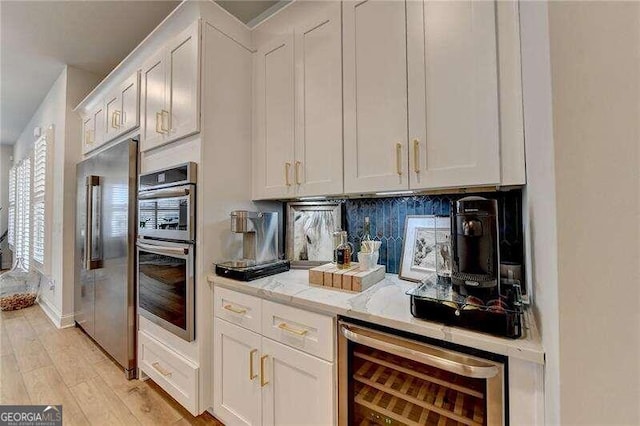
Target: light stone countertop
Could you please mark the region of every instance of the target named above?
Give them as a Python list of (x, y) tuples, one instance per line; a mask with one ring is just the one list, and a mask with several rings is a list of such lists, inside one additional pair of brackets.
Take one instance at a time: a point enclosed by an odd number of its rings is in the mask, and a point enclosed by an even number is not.
[(266, 299), (326, 314), (339, 315), (389, 327), (420, 335), (535, 363), (544, 364), (544, 352), (532, 313), (528, 309), (525, 315), (525, 331), (520, 339), (509, 339), (420, 319), (414, 318), (410, 311), (410, 297), (404, 293), (409, 289), (415, 287), (416, 283), (400, 280), (397, 275), (387, 274), (385, 279), (362, 293), (354, 293), (309, 285), (307, 270), (290, 270), (290, 271), (248, 282), (237, 281), (212, 274), (207, 277), (209, 281), (218, 286)]

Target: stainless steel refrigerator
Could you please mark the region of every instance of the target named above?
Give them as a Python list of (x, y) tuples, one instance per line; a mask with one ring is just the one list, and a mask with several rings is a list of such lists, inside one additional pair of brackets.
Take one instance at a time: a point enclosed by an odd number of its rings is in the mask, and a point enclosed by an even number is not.
[(82, 162), (77, 165), (77, 191), (74, 306), (75, 322), (115, 360), (122, 366), (128, 378), (136, 378), (136, 293), (135, 260), (137, 169), (137, 141), (129, 140), (120, 143)]

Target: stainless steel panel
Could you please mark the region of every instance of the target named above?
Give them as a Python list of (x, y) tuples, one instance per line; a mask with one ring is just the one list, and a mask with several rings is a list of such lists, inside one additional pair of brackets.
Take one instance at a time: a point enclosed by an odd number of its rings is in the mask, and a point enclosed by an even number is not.
[(127, 142), (113, 147), (97, 155), (93, 174), (100, 177), (99, 202), (100, 208), (93, 221), (99, 221), (100, 245), (102, 268), (95, 270), (95, 340), (117, 361), (126, 369), (135, 368), (135, 299), (134, 250), (135, 236), (132, 230), (135, 219), (136, 170), (137, 150), (135, 142)]
[(85, 330), (90, 336), (94, 336), (94, 272), (86, 268), (86, 261), (88, 254), (86, 250), (87, 225), (88, 213), (86, 178), (91, 172), (94, 166), (94, 160), (90, 159), (82, 162), (77, 165), (76, 175), (77, 179), (76, 218), (75, 271), (74, 317), (77, 324)]

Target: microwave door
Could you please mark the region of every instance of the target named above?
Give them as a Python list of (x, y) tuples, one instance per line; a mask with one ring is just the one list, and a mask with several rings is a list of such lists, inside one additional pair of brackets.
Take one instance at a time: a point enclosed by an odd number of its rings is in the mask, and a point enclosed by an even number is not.
[(194, 190), (191, 184), (178, 187), (166, 188), (141, 192), (138, 197), (139, 235), (145, 237), (159, 238), (186, 241), (193, 241), (194, 237)]

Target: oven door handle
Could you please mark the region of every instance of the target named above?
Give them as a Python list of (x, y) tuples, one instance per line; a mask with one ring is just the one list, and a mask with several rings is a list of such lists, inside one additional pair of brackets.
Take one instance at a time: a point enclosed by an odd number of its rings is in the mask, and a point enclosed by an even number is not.
[(141, 192), (138, 195), (138, 199), (146, 200), (148, 199), (171, 198), (188, 196), (190, 193), (190, 188), (167, 188), (165, 189), (160, 189)]
[(136, 242), (136, 246), (141, 249), (154, 253), (159, 254), (170, 256), (181, 255), (189, 255), (189, 247), (171, 247), (154, 245), (150, 244), (146, 244), (138, 241)]
[(371, 337), (367, 335), (357, 332), (345, 324), (340, 324), (340, 330), (343, 336), (350, 341), (390, 353), (395, 355), (413, 360), (456, 374), (471, 378), (489, 379), (499, 374), (499, 370), (497, 366), (489, 364), (479, 365), (471, 365), (446, 357), (447, 352), (440, 350), (416, 343), (410, 343), (411, 347), (392, 342), (392, 340), (400, 343), (404, 343), (402, 340), (394, 338), (387, 339), (385, 334), (380, 333), (380, 338)]

